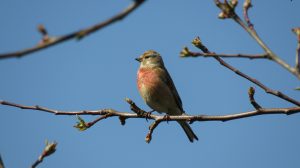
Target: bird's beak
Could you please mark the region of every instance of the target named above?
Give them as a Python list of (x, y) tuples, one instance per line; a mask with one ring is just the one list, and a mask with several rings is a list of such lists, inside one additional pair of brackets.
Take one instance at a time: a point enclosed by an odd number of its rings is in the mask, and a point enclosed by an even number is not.
[(139, 57), (134, 59), (137, 60), (135, 61), (141, 62), (141, 58)]

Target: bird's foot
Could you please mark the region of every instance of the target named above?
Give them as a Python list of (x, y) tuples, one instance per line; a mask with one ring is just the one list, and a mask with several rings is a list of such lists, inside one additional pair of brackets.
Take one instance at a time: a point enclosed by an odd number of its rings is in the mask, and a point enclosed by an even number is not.
[(145, 117), (145, 118), (148, 123), (148, 119), (149, 119), (151, 115), (155, 110), (150, 110), (152, 111), (146, 112)]
[(167, 123), (168, 123), (170, 119), (170, 115), (166, 114), (167, 115), (164, 115), (163, 119), (167, 121)]

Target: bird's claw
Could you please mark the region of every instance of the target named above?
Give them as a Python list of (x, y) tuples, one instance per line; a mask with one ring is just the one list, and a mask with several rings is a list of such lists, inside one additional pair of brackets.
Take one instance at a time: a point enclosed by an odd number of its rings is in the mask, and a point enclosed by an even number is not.
[(170, 118), (171, 117), (167, 114), (165, 115), (164, 115), (163, 119), (166, 120), (167, 124), (169, 122)]
[(153, 111), (154, 112), (156, 110), (152, 110), (148, 112), (146, 112), (145, 117), (146, 121), (148, 122), (148, 120), (150, 117)]

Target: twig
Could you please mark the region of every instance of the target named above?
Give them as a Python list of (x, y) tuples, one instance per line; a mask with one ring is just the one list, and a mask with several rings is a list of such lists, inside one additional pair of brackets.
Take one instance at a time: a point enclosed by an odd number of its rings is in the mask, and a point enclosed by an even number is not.
[(180, 56), (185, 57), (213, 57), (218, 56), (224, 58), (240, 58), (257, 59), (269, 59), (268, 54), (264, 53), (266, 54), (234, 54), (212, 53), (195, 52), (191, 52), (187, 55), (185, 55), (185, 53), (187, 51), (183, 51), (187, 49), (188, 48), (185, 48), (181, 51)]
[(300, 72), (300, 57), (299, 59), (300, 55), (300, 27), (296, 28), (293, 28), (292, 31), (296, 34), (297, 38), (297, 42), (296, 57), (296, 65), (295, 67), (298, 72)]
[(32, 164), (31, 168), (35, 168), (37, 166), (42, 162), (44, 158), (49, 156), (53, 154), (56, 150), (57, 143), (55, 142), (49, 143), (46, 139), (46, 145), (42, 153), (36, 161)]
[[(117, 21), (121, 20), (126, 17), (126, 16), (132, 12), (142, 4), (146, 0), (134, 0), (134, 3), (132, 4), (123, 11), (107, 20), (87, 28), (68, 34), (57, 37), (49, 37), (45, 28), (42, 28), (46, 31), (41, 31), (39, 26), (39, 30), (43, 35), (42, 44), (41, 42), (37, 45), (33, 47), (14, 52), (12, 52), (0, 54), (0, 59), (10, 58), (17, 57), (21, 57), (34, 52), (53, 46), (62, 42), (64, 42), (71, 39), (80, 39), (105, 27)], [(50, 40), (44, 40), (45, 35), (47, 35), (48, 39), (52, 39)]]
[(145, 140), (147, 143), (151, 143), (150, 142), (152, 139), (152, 134), (154, 130), (162, 121), (163, 120), (158, 119), (154, 121), (149, 127), (149, 131), (146, 136)]
[(243, 6), (243, 10), (244, 20), (245, 20), (247, 24), (250, 29), (254, 30), (254, 26), (251, 22), (248, 15), (248, 10), (252, 7), (251, 0), (245, 0)]
[(249, 98), (250, 102), (256, 110), (259, 110), (263, 108), (256, 102), (254, 98), (255, 90), (253, 87), (250, 87), (248, 91)]
[[(230, 18), (232, 19), (248, 32), (248, 33), (261, 47), (268, 55), (270, 59), (274, 61), (290, 72), (294, 75), (299, 79), (300, 79), (300, 71), (298, 71), (294, 68), (288, 64), (275, 54), (262, 40), (258, 35), (254, 29), (250, 26), (248, 26), (248, 23), (243, 22), (240, 17), (234, 12), (235, 6), (230, 5), (226, 0), (222, 3), (218, 0), (214, 0), (216, 6), (220, 8), (222, 12), (220, 13), (219, 18), (223, 19)], [(247, 16), (248, 18), (246, 19), (249, 19), (249, 17)]]
[[(240, 76), (250, 81), (255, 84), (261, 88), (267, 93), (274, 95), (289, 102), (294, 104), (298, 106), (300, 106), (300, 102), (286, 95), (279, 91), (273, 90), (269, 88), (263, 84), (259, 81), (251, 77), (240, 71), (224, 61), (224, 60), (217, 56), (213, 57), (222, 65), (234, 72)], [(192, 42), (195, 46), (203, 51), (203, 52), (208, 53), (213, 53), (209, 51), (206, 46), (203, 45), (199, 37), (196, 37)], [(188, 50), (190, 54), (192, 52)]]
[[(111, 109), (107, 109), (90, 111), (82, 110), (84, 111), (70, 111), (72, 112), (64, 111), (53, 110), (46, 108), (34, 108), (37, 106), (27, 106), (14, 103), (9, 103), (6, 101), (0, 101), (0, 104), (23, 109), (27, 109), (36, 110), (44, 112), (51, 113), (55, 115), (100, 115), (100, 117), (93, 121), (92, 125), (99, 121), (103, 119), (117, 116), (123, 120), (122, 124), (125, 124), (125, 120), (129, 118), (145, 118), (150, 119), (155, 121), (149, 126), (149, 131), (146, 137), (146, 142), (150, 142), (152, 138), (153, 131), (161, 122), (176, 121), (182, 120), (190, 122), (201, 121), (226, 121), (244, 118), (260, 115), (275, 114), (284, 114), (288, 115), (300, 112), (300, 107), (280, 108), (262, 108), (258, 110), (243, 112), (234, 114), (222, 115), (193, 115), (195, 116), (190, 115), (170, 116), (166, 117), (161, 115), (157, 115), (144, 113), (143, 115), (137, 114), (135, 111), (134, 113), (130, 112), (122, 112)], [(84, 125), (89, 125), (83, 121)], [(33, 107), (31, 108), (22, 108), (24, 107)], [(129, 99), (131, 102), (133, 101)], [(132, 106), (132, 104), (129, 105)], [(84, 130), (86, 129), (81, 129)]]

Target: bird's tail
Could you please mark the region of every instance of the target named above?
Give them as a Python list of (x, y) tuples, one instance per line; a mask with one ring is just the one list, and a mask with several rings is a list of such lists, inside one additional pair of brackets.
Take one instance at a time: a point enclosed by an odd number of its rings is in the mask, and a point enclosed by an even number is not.
[(198, 138), (195, 133), (194, 133), (192, 129), (187, 122), (183, 121), (178, 121), (178, 122), (183, 129), (190, 141), (191, 142), (192, 142), (195, 140), (193, 139), (198, 140)]

